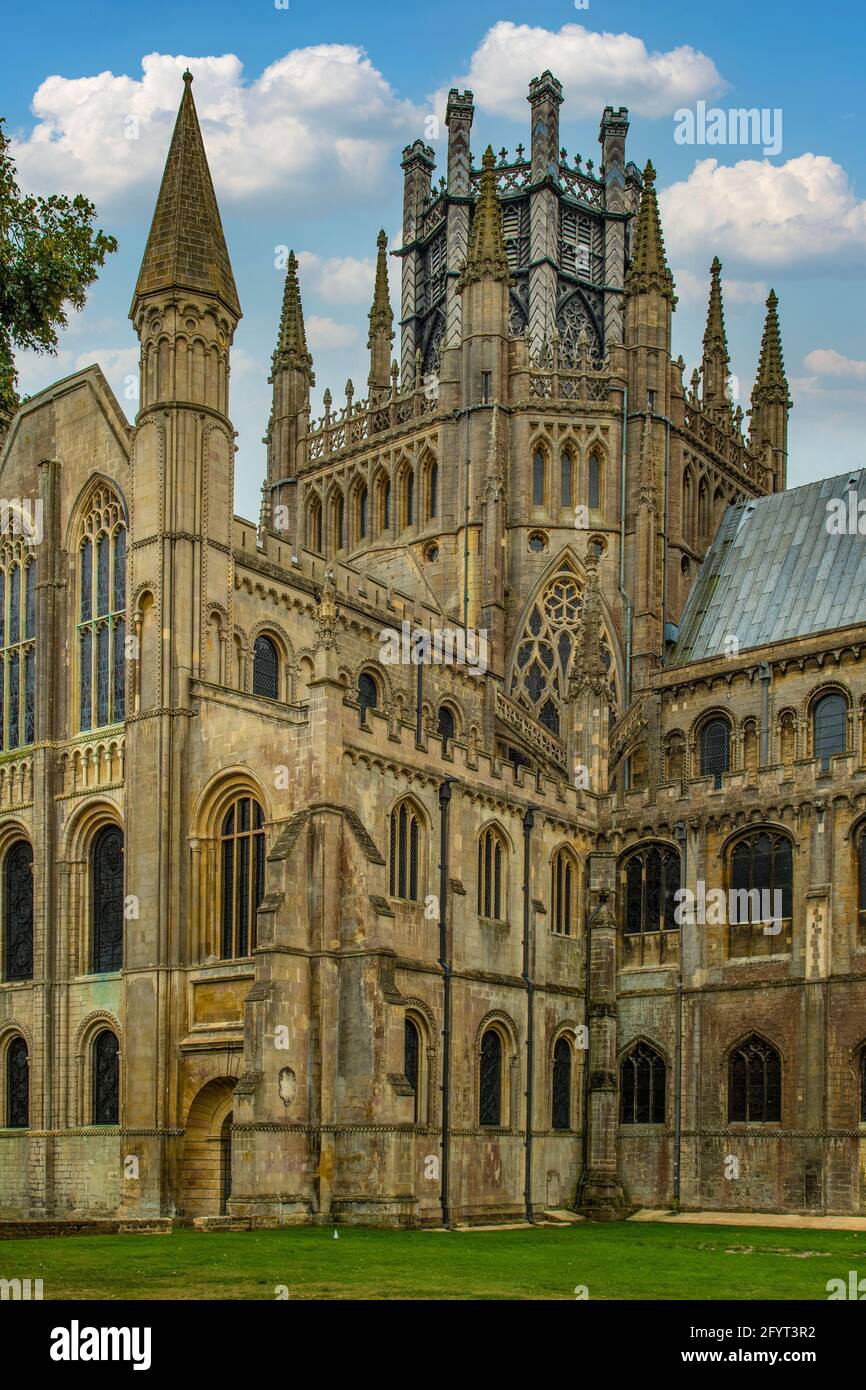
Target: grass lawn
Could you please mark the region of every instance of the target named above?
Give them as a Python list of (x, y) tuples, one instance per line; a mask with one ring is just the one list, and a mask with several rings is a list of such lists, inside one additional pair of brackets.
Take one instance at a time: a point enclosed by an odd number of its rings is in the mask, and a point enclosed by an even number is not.
[(0, 1241), (0, 1278), (43, 1278), (45, 1299), (274, 1299), (276, 1285), (286, 1285), (291, 1299), (575, 1299), (575, 1285), (587, 1285), (590, 1300), (665, 1299), (791, 1299), (826, 1300), (826, 1282), (858, 1268), (866, 1277), (866, 1233), (643, 1224), (582, 1224), (561, 1228), (468, 1233), (405, 1232), (343, 1227), (334, 1241), (332, 1228), (303, 1228), (243, 1233), (201, 1233), (182, 1230), (166, 1236), (74, 1236)]

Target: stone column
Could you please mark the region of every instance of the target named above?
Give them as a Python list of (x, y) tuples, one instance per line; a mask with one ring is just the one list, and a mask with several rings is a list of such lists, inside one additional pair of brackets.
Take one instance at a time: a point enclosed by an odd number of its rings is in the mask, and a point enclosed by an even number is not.
[(585, 1168), (579, 1190), (578, 1211), (596, 1220), (616, 1220), (626, 1215), (626, 1201), (617, 1170), (618, 1093), (616, 1070), (617, 1024), (616, 1015), (616, 923), (612, 905), (612, 893), (615, 865), (612, 855), (595, 855), (590, 858), (591, 899), (596, 899), (588, 920), (589, 942), (589, 977), (587, 983), (587, 1010), (589, 1029), (589, 1079), (585, 1122), (588, 1127)]

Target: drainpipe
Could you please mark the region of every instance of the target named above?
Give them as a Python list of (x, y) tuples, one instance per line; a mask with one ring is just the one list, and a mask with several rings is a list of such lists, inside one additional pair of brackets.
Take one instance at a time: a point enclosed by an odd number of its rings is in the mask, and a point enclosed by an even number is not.
[(531, 847), (530, 834), (535, 822), (534, 814), (535, 808), (529, 806), (523, 817), (524, 862), (523, 874), (523, 979), (527, 992), (526, 1097), (524, 1195), (525, 1217), (528, 1223), (533, 1223), (532, 1196), (532, 1140), (533, 1106), (534, 1038), (534, 986), (531, 975)]
[(771, 680), (771, 668), (769, 662), (761, 662), (759, 668), (759, 678), (762, 684), (761, 707), (761, 767), (768, 766), (770, 759), (769, 695)]
[[(678, 1207), (680, 1201), (682, 1125), (682, 1090), (683, 984), (683, 923), (681, 919), (678, 928), (679, 950), (679, 965), (676, 992), (674, 1084), (674, 1170), (673, 1177), (674, 1201)], [(678, 822), (674, 829), (674, 835), (680, 847), (682, 859), (682, 885), (687, 887), (687, 858), (688, 852), (687, 829), (684, 823)]]
[(632, 604), (624, 586), (625, 570), (626, 487), (626, 464), (628, 417), (628, 387), (624, 384), (623, 389), (622, 418), (621, 477), (621, 517), (619, 583), (619, 591), (625, 605), (626, 613), (626, 647), (624, 709), (628, 709), (631, 699), (631, 660), (632, 638)]
[(453, 782), (449, 779), (442, 782), (439, 787), (440, 828), (439, 891), (439, 963), (443, 973), (442, 1073), (441, 1092), (441, 1194), (442, 1225), (448, 1228), (451, 1223), (449, 1199), (450, 1115), (450, 1085), (451, 991), (452, 977), (447, 938), (447, 914), (449, 879), (449, 813)]

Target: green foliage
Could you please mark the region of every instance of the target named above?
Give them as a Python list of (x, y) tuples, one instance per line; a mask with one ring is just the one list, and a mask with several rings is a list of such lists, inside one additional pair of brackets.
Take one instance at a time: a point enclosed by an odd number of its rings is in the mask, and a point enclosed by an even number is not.
[(67, 326), (69, 309), (80, 310), (85, 304), (87, 288), (93, 283), (108, 254), (117, 250), (116, 238), (93, 229), (96, 207), (82, 195), (39, 197), (23, 194), (18, 186), (14, 162), (0, 118), (0, 428), (18, 404), (14, 349), (30, 349), (42, 354), (56, 351), (59, 330)]

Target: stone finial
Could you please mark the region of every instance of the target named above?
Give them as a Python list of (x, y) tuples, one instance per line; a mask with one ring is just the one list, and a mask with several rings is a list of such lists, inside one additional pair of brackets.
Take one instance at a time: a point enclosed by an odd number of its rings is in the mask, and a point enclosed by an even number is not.
[(630, 294), (654, 291), (671, 301), (672, 305), (676, 303), (672, 273), (667, 266), (655, 185), (656, 173), (649, 160), (644, 169), (642, 194), (637, 218), (631, 262), (625, 281), (625, 292)]
[(316, 384), (312, 369), (313, 360), (307, 346), (304, 319), (298, 275), (298, 263), (295, 254), (291, 249), (288, 258), (286, 276), (284, 284), (281, 316), (277, 343), (272, 362), (274, 372), (283, 369), (295, 369), (308, 377), (310, 385)]
[(509, 284), (511, 280), (505, 247), (501, 207), (497, 196), (495, 158), (492, 148), (489, 144), (483, 157), (480, 193), (474, 210), (468, 255), (456, 286), (461, 293), (469, 284), (488, 279)]
[(784, 403), (789, 410), (791, 402), (788, 398), (788, 383), (785, 374), (778, 311), (778, 298), (772, 288), (766, 301), (767, 311), (761, 344), (756, 382), (752, 395), (752, 406), (767, 403)]

